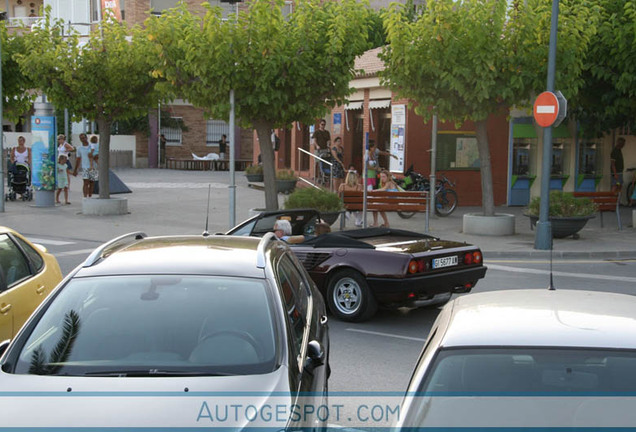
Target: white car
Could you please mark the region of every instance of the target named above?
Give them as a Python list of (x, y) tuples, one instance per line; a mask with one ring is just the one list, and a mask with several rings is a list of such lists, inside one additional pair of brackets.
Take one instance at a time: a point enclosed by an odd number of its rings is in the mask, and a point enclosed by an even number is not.
[(397, 426), (405, 429), (445, 427), (461, 428), (564, 427), (634, 427), (636, 423), (636, 326), (636, 296), (601, 292), (555, 290), (512, 290), (473, 294), (460, 297), (445, 306), (434, 324), (410, 382)]

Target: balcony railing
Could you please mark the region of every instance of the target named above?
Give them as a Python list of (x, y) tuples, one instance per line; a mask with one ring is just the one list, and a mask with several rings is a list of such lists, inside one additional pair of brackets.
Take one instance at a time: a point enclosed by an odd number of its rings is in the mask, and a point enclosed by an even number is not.
[(31, 26), (44, 18), (45, 17), (9, 17), (8, 20), (8, 27), (17, 27), (26, 26), (30, 28)]

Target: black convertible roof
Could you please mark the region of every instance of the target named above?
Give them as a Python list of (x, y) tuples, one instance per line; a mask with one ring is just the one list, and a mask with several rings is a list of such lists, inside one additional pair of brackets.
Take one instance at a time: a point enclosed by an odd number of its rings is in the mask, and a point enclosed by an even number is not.
[(411, 239), (429, 239), (434, 237), (428, 235), (405, 230), (394, 229), (390, 228), (367, 228), (362, 229), (334, 232), (321, 235), (305, 241), (300, 245), (310, 246), (317, 248), (341, 247), (348, 248), (375, 249), (373, 245), (364, 241), (365, 239), (383, 236), (399, 237), (403, 237)]

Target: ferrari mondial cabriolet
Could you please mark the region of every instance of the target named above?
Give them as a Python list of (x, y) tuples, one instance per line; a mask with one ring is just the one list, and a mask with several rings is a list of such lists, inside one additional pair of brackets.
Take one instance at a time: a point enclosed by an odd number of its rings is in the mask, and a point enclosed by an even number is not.
[(293, 252), (309, 273), (326, 300), (331, 312), (341, 320), (359, 322), (371, 318), (380, 306), (388, 308), (409, 307), (440, 306), (449, 301), (453, 293), (469, 293), (479, 279), (484, 277), (487, 269), (482, 263), (482, 254), (479, 248), (470, 244), (444, 240), (425, 234), (389, 228), (371, 228), (340, 231), (315, 236), (315, 226), (321, 216), (316, 210), (304, 210), (285, 210), (264, 212), (238, 225), (227, 233), (231, 235), (260, 236), (272, 231), (276, 220), (283, 218), (290, 220), (292, 227), (292, 235), (305, 235), (305, 242), (291, 245)]

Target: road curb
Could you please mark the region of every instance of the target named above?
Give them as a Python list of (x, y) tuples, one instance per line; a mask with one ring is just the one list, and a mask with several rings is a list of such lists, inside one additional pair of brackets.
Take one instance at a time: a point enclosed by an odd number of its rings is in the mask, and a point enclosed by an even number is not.
[[(636, 251), (593, 251), (589, 252), (569, 251), (558, 251), (556, 250), (552, 252), (552, 258), (585, 259), (636, 259)], [(485, 260), (495, 258), (508, 258), (512, 259), (519, 258), (544, 259), (549, 259), (551, 254), (550, 250), (534, 250), (532, 251), (482, 251)]]

